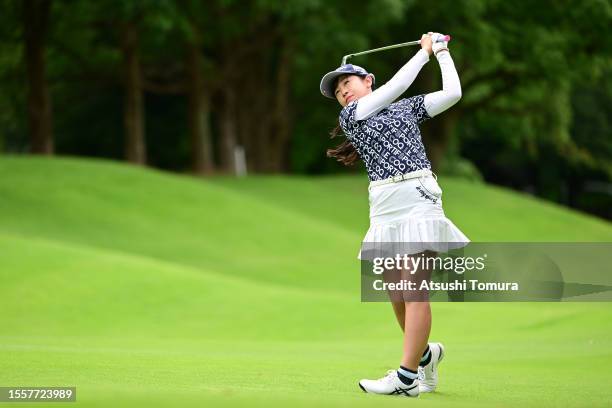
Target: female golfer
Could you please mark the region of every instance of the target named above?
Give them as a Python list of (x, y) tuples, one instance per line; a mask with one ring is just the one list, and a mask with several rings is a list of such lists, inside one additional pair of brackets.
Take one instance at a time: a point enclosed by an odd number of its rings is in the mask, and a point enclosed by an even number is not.
[[(442, 193), (425, 152), (418, 125), (452, 107), (461, 97), (460, 81), (443, 35), (431, 32), (423, 35), (420, 42), (421, 49), (384, 85), (373, 91), (375, 76), (359, 66), (346, 64), (325, 75), (321, 82), (320, 89), (324, 96), (337, 100), (342, 107), (339, 118), (340, 127), (347, 139), (337, 147), (328, 151), (328, 155), (347, 165), (353, 164), (360, 158), (364, 161), (369, 177), (370, 226), (363, 243), (408, 243), (412, 256), (442, 252), (467, 245), (469, 239), (445, 216), (442, 206)], [(395, 315), (404, 333), (402, 360), (398, 369), (388, 371), (386, 376), (377, 380), (360, 380), (359, 385), (364, 392), (415, 397), (422, 392), (434, 392), (438, 382), (437, 367), (445, 354), (441, 343), (428, 343), (431, 326), (431, 308), (427, 297), (416, 300), (403, 297), (391, 299)], [(441, 91), (394, 101), (408, 89), (433, 52), (441, 68), (443, 87)], [(431, 271), (425, 267), (411, 272), (420, 279), (428, 279)], [(340, 132), (337, 127), (332, 133), (333, 138)]]

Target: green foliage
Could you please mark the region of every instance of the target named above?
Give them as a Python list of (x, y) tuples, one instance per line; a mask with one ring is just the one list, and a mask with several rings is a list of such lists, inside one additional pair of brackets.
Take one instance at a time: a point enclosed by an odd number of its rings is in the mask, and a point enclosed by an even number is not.
[(476, 182), (483, 182), (484, 178), (476, 166), (468, 160), (458, 155), (451, 155), (444, 160), (443, 166), (440, 170), (440, 174), (445, 176), (447, 175), (456, 178), (461, 178)]
[[(271, 103), (284, 98), (266, 94), (275, 91), (283, 47), (290, 47), (290, 91), (284, 111), (290, 119), (291, 140), (284, 150), (291, 172), (320, 173), (362, 170), (344, 168), (325, 157), (325, 149), (339, 142), (329, 140), (328, 133), (337, 124), (338, 104), (319, 95), (318, 86), (321, 76), (338, 65), (344, 53), (415, 39), (427, 30), (452, 34), (450, 48), (462, 82), (463, 98), (453, 109), (457, 119), (450, 135), (453, 147), (448, 153), (449, 161), (459, 154), (478, 166), (482, 175), (505, 174), (502, 178), (488, 179), (518, 187), (513, 181), (523, 172), (522, 165), (537, 165), (551, 148), (558, 154), (557, 173), (576, 172), (607, 182), (611, 181), (610, 94), (611, 43), (605, 38), (612, 19), (612, 4), (606, 0), (519, 2), (496, 0), (473, 0), (424, 2), (392, 0), (370, 0), (357, 4), (347, 0), (325, 2), (318, 0), (283, 2), (268, 0), (161, 1), (107, 0), (98, 2), (57, 0), (53, 2), (51, 31), (47, 44), (48, 78), (51, 89), (57, 152), (117, 157), (123, 144), (121, 109), (122, 86), (119, 29), (129, 21), (137, 25), (140, 39), (140, 58), (148, 87), (145, 94), (149, 110), (147, 117), (151, 163), (165, 163), (164, 167), (179, 170), (189, 167), (187, 126), (178, 109), (185, 107), (185, 54), (188, 45), (196, 41), (201, 48), (204, 72), (213, 109), (211, 122), (215, 147), (220, 145), (219, 122), (223, 88), (236, 77), (259, 76), (236, 86), (243, 102), (238, 111), (247, 110), (245, 104), (261, 117), (251, 122), (272, 120)], [(22, 51), (21, 7), (18, 2), (3, 0), (0, 21), (0, 127), (5, 152), (25, 151), (28, 143), (25, 113), (26, 89)], [(364, 65), (376, 73), (379, 85), (387, 81), (417, 50), (411, 47), (353, 59), (355, 64)], [(406, 95), (437, 91), (441, 84), (437, 63), (433, 57)], [(437, 143), (436, 138), (429, 137), (424, 129), (426, 143)], [(554, 183), (564, 183), (561, 174)], [(485, 145), (495, 149), (483, 151)]]

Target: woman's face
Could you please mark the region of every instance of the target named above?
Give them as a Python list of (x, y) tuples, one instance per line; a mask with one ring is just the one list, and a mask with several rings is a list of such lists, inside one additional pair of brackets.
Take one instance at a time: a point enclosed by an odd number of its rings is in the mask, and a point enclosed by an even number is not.
[(338, 79), (335, 91), (336, 98), (342, 107), (344, 107), (352, 101), (360, 98), (372, 92), (372, 77), (369, 75), (363, 78), (357, 75), (350, 74), (340, 76)]

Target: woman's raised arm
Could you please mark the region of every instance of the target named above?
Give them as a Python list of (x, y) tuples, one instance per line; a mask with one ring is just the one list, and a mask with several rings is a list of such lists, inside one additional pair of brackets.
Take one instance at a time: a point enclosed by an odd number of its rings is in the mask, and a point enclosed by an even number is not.
[(422, 48), (386, 83), (371, 93), (359, 99), (355, 114), (355, 120), (363, 120), (377, 113), (388, 106), (408, 89), (422, 68), (429, 60), (429, 53)]
[(441, 69), (443, 90), (431, 93), (425, 95), (424, 101), (425, 109), (431, 118), (446, 110), (458, 102), (462, 95), (460, 80), (450, 53), (447, 49), (442, 49), (435, 54)]

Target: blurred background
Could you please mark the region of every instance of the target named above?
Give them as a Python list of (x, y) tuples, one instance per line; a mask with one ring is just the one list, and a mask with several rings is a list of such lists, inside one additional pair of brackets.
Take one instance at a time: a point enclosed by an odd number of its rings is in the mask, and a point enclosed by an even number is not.
[[(346, 168), (325, 156), (326, 149), (340, 142), (329, 139), (329, 132), (336, 124), (340, 105), (319, 95), (320, 76), (339, 65), (343, 54), (420, 38), (421, 33), (432, 31), (452, 34), (450, 49), (462, 82), (463, 98), (455, 107), (423, 125), (422, 134), (436, 173), (506, 186), (611, 220), (612, 214), (612, 42), (606, 38), (612, 22), (612, 4), (609, 0), (561, 1), (444, 0), (430, 1), (374, 0), (361, 2), (306, 0), (293, 1), (253, 0), (168, 1), (2, 0), (0, 18), (0, 151), (6, 154), (72, 155), (113, 159), (156, 168), (195, 175), (272, 173), (317, 174), (352, 172), (364, 175), (362, 168)], [(376, 73), (378, 84), (384, 83), (419, 49), (410, 47), (355, 58), (351, 61)], [(442, 89), (438, 64), (433, 56), (405, 96)]]

